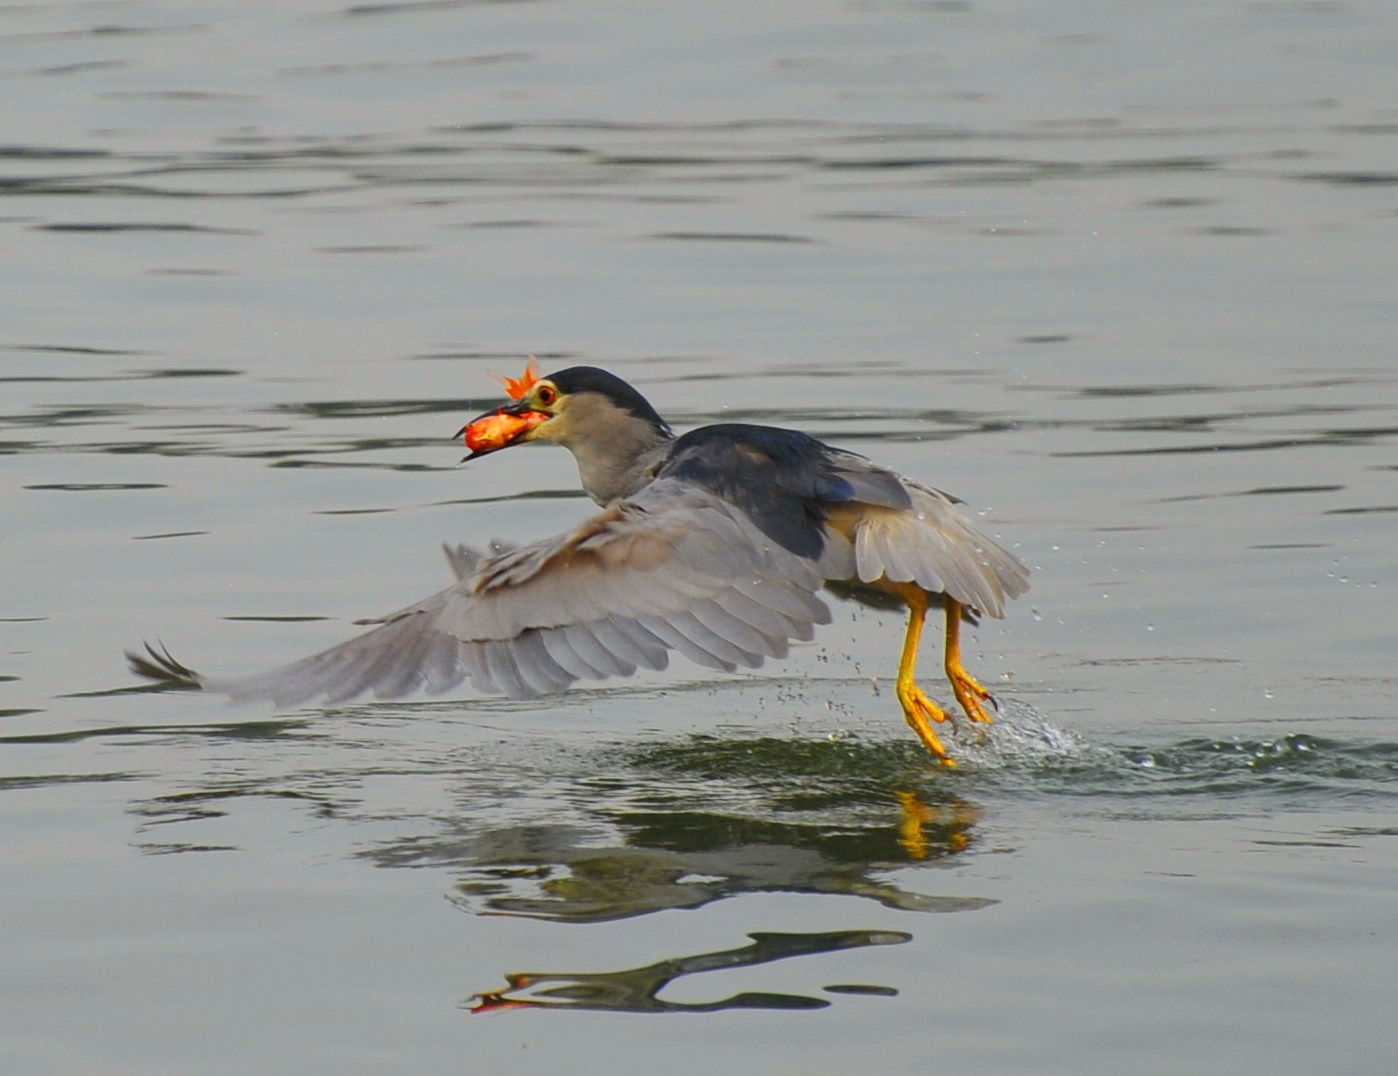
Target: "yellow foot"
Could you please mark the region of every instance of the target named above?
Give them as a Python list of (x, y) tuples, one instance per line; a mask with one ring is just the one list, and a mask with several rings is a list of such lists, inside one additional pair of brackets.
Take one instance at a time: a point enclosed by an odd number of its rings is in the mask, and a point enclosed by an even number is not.
[(907, 721), (927, 749), (944, 765), (951, 767), (956, 765), (932, 730), (931, 724), (947, 721), (948, 715), (919, 688), (913, 683), (900, 683), (897, 688), (897, 694)]
[(947, 674), (954, 693), (963, 710), (971, 721), (988, 724), (992, 722), (992, 718), (982, 703), (989, 702), (998, 710), (994, 697), (969, 674), (958, 666), (947, 668)]

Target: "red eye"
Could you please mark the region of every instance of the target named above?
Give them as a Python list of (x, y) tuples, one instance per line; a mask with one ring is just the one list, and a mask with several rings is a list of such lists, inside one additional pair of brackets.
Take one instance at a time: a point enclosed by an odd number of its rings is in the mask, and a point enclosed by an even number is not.
[(536, 393), (536, 397), (539, 403), (544, 406), (551, 406), (556, 402), (557, 396), (557, 391), (552, 385), (546, 384), (539, 386)]

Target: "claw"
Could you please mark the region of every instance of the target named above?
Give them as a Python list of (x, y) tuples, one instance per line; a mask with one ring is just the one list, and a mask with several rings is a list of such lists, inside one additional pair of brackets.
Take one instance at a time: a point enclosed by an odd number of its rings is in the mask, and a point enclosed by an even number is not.
[(956, 764), (945, 749), (931, 727), (933, 723), (944, 723), (950, 716), (910, 680), (900, 681), (897, 687), (897, 694), (907, 721), (928, 751), (943, 765), (954, 768)]
[(982, 702), (989, 702), (998, 713), (999, 707), (993, 695), (984, 688), (972, 677), (963, 670), (948, 670), (948, 674), (954, 693), (963, 710), (971, 721), (988, 724), (993, 722)]

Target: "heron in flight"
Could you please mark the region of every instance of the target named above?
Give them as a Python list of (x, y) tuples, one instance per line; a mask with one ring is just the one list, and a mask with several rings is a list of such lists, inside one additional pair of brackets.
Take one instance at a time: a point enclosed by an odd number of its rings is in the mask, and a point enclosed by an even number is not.
[(533, 362), (520, 379), (502, 379), (512, 401), (475, 419), (461, 430), (473, 459), (525, 442), (547, 440), (572, 450), (584, 489), (603, 510), (564, 534), (483, 555), (461, 546), (447, 551), (459, 579), (443, 591), (369, 623), (373, 629), (333, 648), (270, 671), (239, 678), (206, 677), (175, 661), (164, 647), (126, 656), (138, 676), (285, 707), (319, 698), (332, 705), (370, 692), (386, 700), (421, 690), (441, 694), (468, 679), (481, 691), (525, 698), (563, 690), (580, 679), (633, 675), (638, 668), (664, 669), (672, 649), (703, 666), (729, 671), (785, 656), (792, 640), (807, 641), (831, 616), (817, 592), (828, 582), (879, 592), (907, 604), (908, 614), (895, 691), (908, 724), (939, 762), (955, 765), (932, 728), (949, 717), (914, 681), (915, 664), (926, 614), (939, 606), (945, 615), (944, 669), (957, 702), (971, 722), (989, 723), (993, 697), (961, 665), (960, 630), (963, 620), (1003, 616), (1006, 602), (1028, 590), (1028, 568), (975, 527), (956, 498), (795, 430), (735, 423), (713, 424), (677, 436), (647, 400), (625, 380), (601, 369), (578, 365), (542, 378)]

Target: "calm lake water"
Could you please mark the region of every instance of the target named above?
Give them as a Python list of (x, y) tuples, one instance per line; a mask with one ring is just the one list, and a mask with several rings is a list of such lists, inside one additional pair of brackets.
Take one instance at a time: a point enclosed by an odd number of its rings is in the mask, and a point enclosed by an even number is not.
[[(116, 2), (0, 7), (0, 75), (8, 104), (0, 150), (0, 476), (6, 555), (0, 586), (0, 1068), (15, 1074), (669, 1073), (786, 1076), (1392, 1072), (1398, 941), (1398, 451), (1398, 8), (1375, 2), (840, 2), (824, 3)], [(522, 704), (478, 696), (278, 712), (133, 685), (120, 654), (148, 637), (211, 673), (249, 672), (324, 647), (450, 579), (440, 543), (551, 535), (589, 513), (567, 452), (532, 447), (460, 467), (451, 432), (500, 397), (486, 371), (515, 374), (531, 353), (548, 369), (589, 362), (631, 378), (679, 428), (730, 419), (796, 426), (963, 496), (1035, 570), (1033, 591), (968, 638), (967, 659), (1005, 704), (988, 740), (954, 737), (960, 770), (936, 769), (908, 733), (891, 693), (902, 616), (841, 605), (813, 643), (749, 676), (717, 676), (691, 665)], [(929, 639), (926, 686), (945, 697)]]

